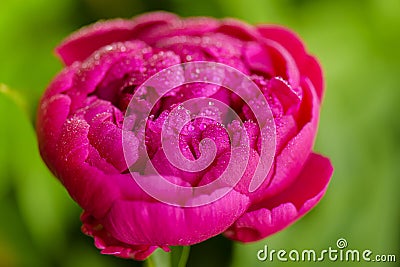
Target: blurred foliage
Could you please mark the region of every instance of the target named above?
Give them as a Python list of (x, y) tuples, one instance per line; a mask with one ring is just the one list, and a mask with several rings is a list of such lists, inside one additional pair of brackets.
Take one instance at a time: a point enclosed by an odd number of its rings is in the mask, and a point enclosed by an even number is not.
[[(255, 254), (266, 244), (273, 249), (314, 249), (318, 251), (335, 245), (336, 240), (341, 237), (346, 238), (351, 249), (369, 249), (378, 254), (396, 254), (399, 261), (400, 233), (400, 204), (398, 191), (400, 187), (400, 127), (399, 120), (400, 106), (399, 73), (400, 51), (400, 2), (396, 0), (336, 1), (284, 0), (208, 0), (196, 1), (174, 0), (112, 0), (71, 0), (1, 0), (0, 5), (0, 252), (0, 267), (51, 266), (73, 267), (86, 266), (140, 266), (140, 263), (100, 255), (90, 239), (79, 232), (80, 210), (50, 173), (40, 159), (31, 120), (36, 109), (39, 97), (52, 77), (63, 67), (51, 51), (68, 34), (82, 26), (100, 19), (115, 17), (128, 17), (151, 10), (169, 10), (184, 16), (203, 15), (219, 17), (236, 17), (252, 23), (269, 23), (286, 25), (300, 34), (311, 52), (318, 56), (324, 68), (327, 86), (315, 150), (331, 157), (335, 171), (329, 190), (319, 205), (300, 221), (284, 231), (257, 243), (243, 245), (218, 237), (192, 247), (188, 266), (266, 266), (269, 262), (259, 262)], [(352, 263), (326, 261), (317, 265), (356, 265)], [(273, 262), (274, 267), (287, 263)], [(387, 262), (384, 266), (398, 266)], [(379, 263), (369, 263), (370, 267)]]

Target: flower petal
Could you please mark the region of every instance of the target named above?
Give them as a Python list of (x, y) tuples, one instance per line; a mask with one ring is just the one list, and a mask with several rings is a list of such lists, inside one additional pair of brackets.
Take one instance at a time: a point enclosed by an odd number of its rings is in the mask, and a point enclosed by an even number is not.
[(207, 34), (216, 30), (219, 25), (219, 21), (212, 18), (206, 17), (195, 17), (183, 19), (174, 18), (169, 20), (167, 24), (158, 25), (157, 27), (153, 27), (145, 30), (147, 31), (139, 37), (150, 45), (156, 45), (161, 41), (175, 38), (179, 36), (185, 37), (196, 36), (201, 36)]
[(321, 99), (324, 86), (321, 68), (319, 63), (313, 56), (307, 55), (305, 48), (299, 37), (294, 33), (288, 29), (278, 26), (273, 26), (261, 25), (256, 28), (260, 34), (266, 38), (277, 42), (285, 48), (295, 60), (296, 64), (302, 73), (305, 77), (309, 77), (313, 84), (316, 90), (319, 99)]
[(227, 35), (234, 37), (241, 40), (248, 41), (255, 40), (259, 38), (259, 35), (256, 29), (250, 25), (242, 21), (235, 19), (230, 18), (226, 18), (221, 21), (221, 25), (217, 30), (217, 32), (226, 34)]
[(106, 217), (102, 220), (102, 224), (112, 236), (121, 241), (128, 244), (143, 245), (149, 244), (170, 246), (177, 245), (190, 245), (201, 242), (218, 234), (225, 230), (244, 213), (248, 205), (248, 198), (232, 189), (229, 193), (222, 198), (210, 204), (198, 207), (184, 208), (170, 205), (158, 202), (148, 203), (141, 201), (131, 201), (117, 200)]
[(297, 35), (289, 30), (285, 28), (278, 26), (271, 26), (261, 25), (256, 28), (260, 34), (266, 38), (277, 42), (285, 48), (290, 54), (296, 62), (297, 66), (302, 67), (306, 59), (306, 54), (304, 46)]
[(57, 173), (56, 163), (58, 158), (56, 148), (56, 144), (62, 131), (62, 126), (63, 126), (68, 115), (70, 106), (71, 100), (68, 96), (62, 94), (58, 94), (48, 98), (43, 98), (38, 111), (36, 131), (37, 131), (38, 140), (41, 156), (45, 159), (47, 164), (54, 174), (58, 174)]
[(304, 71), (306, 76), (309, 77), (315, 88), (317, 94), (321, 102), (321, 100), (323, 95), (324, 87), (324, 81), (321, 66), (315, 57), (309, 56), (308, 56), (305, 64), (304, 65)]
[(157, 248), (157, 246), (143, 245), (129, 245), (121, 242), (112, 237), (96, 219), (88, 213), (84, 212), (81, 216), (81, 220), (83, 223), (82, 228), (82, 232), (87, 235), (94, 237), (94, 243), (97, 248), (100, 249), (102, 254), (112, 255), (123, 258), (131, 258), (137, 260), (143, 260), (150, 256), (153, 251)]
[(81, 29), (71, 35), (60, 44), (56, 49), (56, 51), (66, 65), (70, 65), (76, 61), (83, 61), (95, 51), (104, 46), (117, 42), (121, 42), (137, 38), (144, 29), (149, 30), (150, 28), (169, 23), (170, 20), (176, 18), (176, 16), (170, 13), (164, 12), (155, 12), (137, 17), (133, 20), (118, 19), (105, 21), (101, 21)]
[(287, 189), (276, 196), (266, 200), (254, 206), (250, 207), (249, 211), (236, 221), (234, 225), (229, 228), (225, 233), (226, 237), (244, 242), (249, 242), (262, 239), (286, 227), (298, 219), (316, 205), (325, 193), (331, 176), (333, 171), (330, 161), (326, 158), (316, 154), (311, 153), (302, 171), (294, 183)]
[(255, 192), (254, 199), (255, 200), (259, 197), (266, 199), (279, 193), (292, 183), (301, 170), (312, 148), (317, 128), (319, 116), (320, 103), (315, 91), (310, 81), (307, 79), (302, 86), (303, 90), (303, 97), (299, 112), (300, 116), (296, 121), (299, 124), (300, 130), (297, 135), (292, 138), (276, 156), (275, 163), (275, 173), (267, 189), (262, 186)]

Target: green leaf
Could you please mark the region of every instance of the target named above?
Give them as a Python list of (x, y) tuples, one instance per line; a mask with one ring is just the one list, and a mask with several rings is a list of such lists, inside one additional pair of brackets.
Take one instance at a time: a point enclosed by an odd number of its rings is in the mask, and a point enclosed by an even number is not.
[(29, 111), (27, 103), (23, 96), (17, 91), (11, 89), (6, 85), (2, 83), (0, 83), (0, 94), (3, 94), (9, 97), (17, 106), (23, 110), (28, 114), (28, 110)]
[[(65, 248), (67, 236), (65, 230), (69, 222), (71, 222), (73, 217), (77, 215), (76, 207), (70, 199), (66, 191), (50, 172), (41, 159), (38, 149), (35, 132), (31, 124), (26, 115), (21, 108), (24, 104), (23, 100), (18, 93), (1, 84), (0, 104), (2, 113), (0, 117), (0, 121), (4, 126), (0, 132), (1, 136), (5, 138), (0, 143), (4, 143), (0, 157), (1, 160), (5, 154), (6, 164), (0, 162), (0, 177), (2, 181), (0, 183), (0, 196), (2, 191), (7, 192), (7, 187), (11, 187), (15, 197), (18, 213), (21, 217), (22, 222), (35, 246), (34, 249), (54, 255), (61, 255)], [(55, 236), (57, 240), (55, 243)]]

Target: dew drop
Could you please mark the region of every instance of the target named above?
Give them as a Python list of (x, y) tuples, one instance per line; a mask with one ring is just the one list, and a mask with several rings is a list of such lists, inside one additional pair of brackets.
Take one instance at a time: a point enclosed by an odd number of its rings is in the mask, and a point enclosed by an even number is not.
[(108, 51), (112, 51), (113, 50), (113, 46), (109, 45), (105, 46), (104, 50)]

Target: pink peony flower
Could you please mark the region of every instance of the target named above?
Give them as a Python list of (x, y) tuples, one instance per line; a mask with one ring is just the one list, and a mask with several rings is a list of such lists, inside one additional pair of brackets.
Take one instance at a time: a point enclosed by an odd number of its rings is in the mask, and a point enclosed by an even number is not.
[[(320, 67), (316, 59), (308, 54), (299, 38), (285, 28), (266, 25), (252, 26), (233, 19), (216, 20), (211, 18), (180, 18), (171, 13), (157, 12), (147, 14), (128, 20), (120, 19), (100, 22), (82, 29), (68, 37), (56, 50), (67, 67), (54, 78), (42, 97), (37, 118), (37, 133), (41, 155), (50, 169), (66, 188), (71, 196), (84, 210), (81, 217), (83, 233), (94, 237), (95, 246), (103, 253), (142, 261), (158, 247), (168, 251), (168, 246), (196, 244), (221, 233), (229, 238), (244, 242), (260, 240), (288, 226), (314, 207), (324, 194), (332, 173), (332, 167), (328, 159), (312, 152), (324, 86)], [(215, 63), (211, 69), (197, 69), (205, 62)], [(166, 186), (174, 186), (167, 190), (155, 179), (161, 175)], [(164, 77), (153, 78), (165, 70), (175, 70)], [(178, 195), (188, 189), (195, 197)], [(203, 191), (193, 188), (204, 188), (216, 181), (215, 186)], [(155, 186), (159, 195), (150, 194), (148, 190)], [(195, 73), (203, 82), (189, 78)]]

